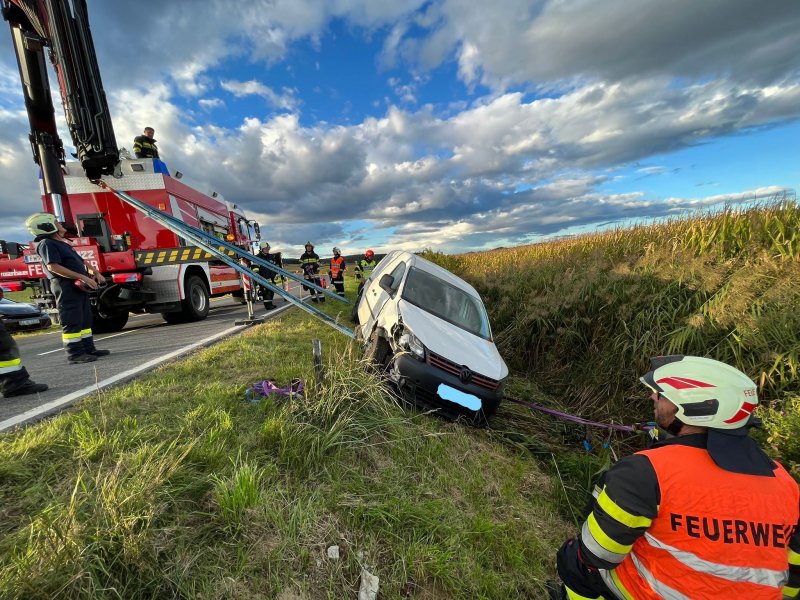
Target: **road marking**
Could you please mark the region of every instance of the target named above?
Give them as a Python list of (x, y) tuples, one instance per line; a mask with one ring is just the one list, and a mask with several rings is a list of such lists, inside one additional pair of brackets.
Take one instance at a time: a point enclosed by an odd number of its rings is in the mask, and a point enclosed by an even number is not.
[[(190, 352), (200, 347), (208, 345), (221, 338), (239, 331), (246, 330), (247, 326), (235, 326), (221, 332), (133, 368), (61, 397), (0, 422), (0, 432), (4, 432), (15, 427), (40, 419), (72, 404), (86, 395), (117, 383), (123, 382), (162, 363)], [(271, 317), (291, 308), (292, 304), (287, 304), (268, 313)]]
[[(132, 333), (140, 331), (161, 325), (161, 323), (156, 324), (147, 325), (133, 329), (126, 330), (118, 333), (106, 336), (102, 338), (97, 338), (96, 342), (97, 341), (101, 341), (115, 337)], [(42, 356), (65, 350), (63, 347), (57, 349), (37, 354), (38, 356)]]
[(240, 326), (236, 326), (209, 337), (174, 351), (168, 354), (149, 361), (143, 364), (88, 386), (15, 416), (0, 423), (0, 431), (4, 431), (42, 416), (71, 404), (82, 397), (94, 391), (98, 391), (106, 387), (131, 377), (156, 366), (161, 363), (191, 351), (203, 345), (207, 344), (244, 328)]

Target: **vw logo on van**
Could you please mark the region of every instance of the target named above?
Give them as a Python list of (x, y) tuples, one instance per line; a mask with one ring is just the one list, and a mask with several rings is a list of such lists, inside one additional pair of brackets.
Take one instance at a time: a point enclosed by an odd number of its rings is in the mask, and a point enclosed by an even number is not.
[(473, 377), (472, 371), (466, 366), (462, 366), (459, 373), (459, 378), (462, 383), (470, 383)]

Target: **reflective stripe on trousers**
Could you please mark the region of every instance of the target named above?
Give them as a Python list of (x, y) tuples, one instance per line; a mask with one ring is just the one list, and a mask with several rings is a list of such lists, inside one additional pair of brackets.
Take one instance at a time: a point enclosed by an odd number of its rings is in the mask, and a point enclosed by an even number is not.
[(21, 370), (22, 368), (21, 361), (20, 357), (9, 361), (0, 361), (0, 375), (2, 375)]

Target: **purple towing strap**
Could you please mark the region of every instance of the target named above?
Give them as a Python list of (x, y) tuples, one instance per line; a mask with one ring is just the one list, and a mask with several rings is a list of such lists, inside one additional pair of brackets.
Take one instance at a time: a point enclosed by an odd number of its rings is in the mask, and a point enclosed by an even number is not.
[(535, 403), (517, 399), (505, 397), (506, 400), (525, 406), (533, 410), (554, 416), (564, 420), (587, 426), (630, 433), (634, 433), (640, 431), (647, 431), (652, 429), (652, 425), (645, 423), (637, 423), (633, 425), (627, 425), (604, 423), (594, 421), (570, 414)]
[(252, 385), (246, 392), (246, 398), (250, 403), (255, 403), (268, 396), (274, 394), (285, 397), (302, 396), (304, 391), (304, 382), (299, 379), (294, 379), (286, 387), (280, 387), (269, 380), (263, 380)]

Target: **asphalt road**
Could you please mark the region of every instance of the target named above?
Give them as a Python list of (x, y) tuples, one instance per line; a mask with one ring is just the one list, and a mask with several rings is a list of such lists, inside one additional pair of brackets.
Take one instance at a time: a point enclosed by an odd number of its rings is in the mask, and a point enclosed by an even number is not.
[[(93, 363), (74, 365), (67, 363), (59, 331), (17, 339), (23, 363), (34, 381), (49, 384), (49, 389), (41, 394), (0, 399), (0, 431), (8, 430), (20, 424), (36, 420), (60, 410), (97, 389), (124, 382), (163, 363), (246, 329), (233, 323), (247, 318), (247, 308), (230, 297), (212, 300), (210, 314), (201, 322), (167, 325), (159, 315), (131, 315), (127, 325), (121, 332), (95, 335), (95, 343), (98, 348), (110, 350), (112, 354)], [(256, 317), (272, 316), (284, 311), (291, 304), (276, 298), (277, 309), (266, 314), (261, 304), (254, 305)]]

